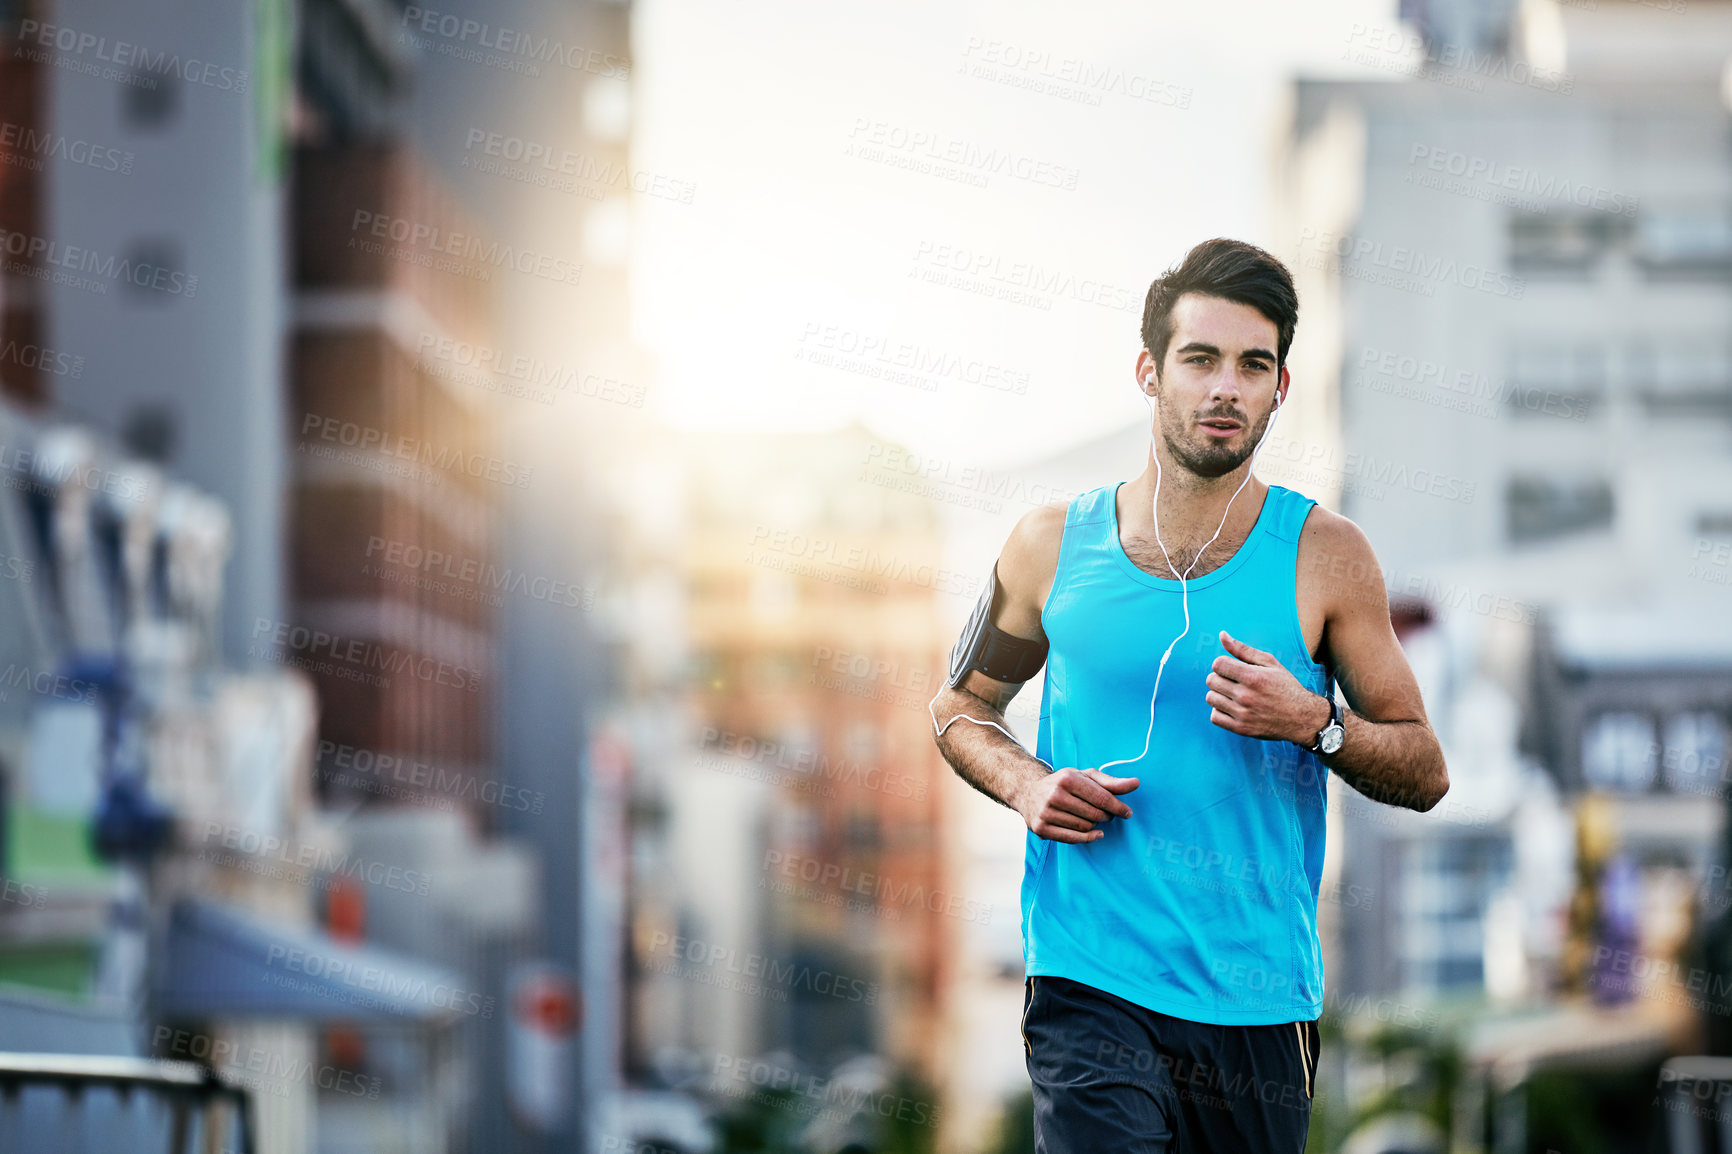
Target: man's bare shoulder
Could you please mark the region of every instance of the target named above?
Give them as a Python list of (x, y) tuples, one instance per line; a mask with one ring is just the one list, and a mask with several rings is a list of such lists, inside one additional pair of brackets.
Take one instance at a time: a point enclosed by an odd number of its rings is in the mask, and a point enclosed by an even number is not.
[(1045, 504), (1030, 510), (1021, 517), (1007, 539), (998, 562), (998, 578), (1012, 603), (1037, 611), (1056, 572), (1068, 507), (1065, 502)]
[(1383, 575), (1371, 542), (1362, 529), (1349, 518), (1326, 508), (1319, 503), (1312, 508), (1305, 522), (1299, 545), (1299, 565), (1302, 577), (1315, 588), (1330, 592), (1349, 591), (1351, 600), (1364, 601), (1363, 592), (1375, 589), (1380, 595), (1384, 590)]

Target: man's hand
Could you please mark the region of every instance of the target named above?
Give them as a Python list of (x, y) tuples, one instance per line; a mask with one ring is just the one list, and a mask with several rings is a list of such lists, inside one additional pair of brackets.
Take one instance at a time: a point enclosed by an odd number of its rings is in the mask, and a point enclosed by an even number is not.
[(1136, 789), (1140, 783), (1137, 778), (1121, 778), (1091, 770), (1063, 768), (1027, 785), (1017, 796), (1015, 808), (1022, 814), (1030, 831), (1045, 839), (1074, 844), (1089, 843), (1104, 836), (1104, 831), (1093, 828), (1096, 824), (1116, 816), (1129, 818), (1132, 810), (1116, 796)]
[(1219, 637), (1229, 656), (1220, 656), (1212, 663), (1206, 699), (1211, 708), (1210, 722), (1235, 734), (1259, 739), (1289, 741), (1309, 746), (1319, 730), (1327, 724), (1331, 713), (1327, 699), (1305, 688), (1273, 655), (1245, 645), (1222, 630)]

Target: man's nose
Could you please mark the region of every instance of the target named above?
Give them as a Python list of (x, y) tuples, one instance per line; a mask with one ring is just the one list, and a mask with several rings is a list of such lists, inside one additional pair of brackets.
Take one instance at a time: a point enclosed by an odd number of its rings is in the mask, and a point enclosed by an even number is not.
[(1227, 366), (1217, 373), (1211, 383), (1210, 400), (1216, 402), (1227, 402), (1237, 406), (1241, 396), (1244, 384), (1236, 367)]

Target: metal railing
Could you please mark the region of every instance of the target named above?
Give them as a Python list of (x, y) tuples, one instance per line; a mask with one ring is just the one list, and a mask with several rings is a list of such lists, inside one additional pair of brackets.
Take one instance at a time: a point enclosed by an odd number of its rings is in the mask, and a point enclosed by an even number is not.
[[(181, 1154), (217, 1150), (230, 1154), (258, 1154), (254, 1138), (252, 1103), (248, 1090), (204, 1066), (191, 1063), (119, 1057), (0, 1051), (0, 1148), (12, 1148), (10, 1141), (23, 1136), (16, 1131), (25, 1128), (23, 1091), (33, 1086), (60, 1090), (70, 1111), (62, 1137), (70, 1135), (75, 1112), (90, 1107), (92, 1090), (114, 1094), (118, 1106), (124, 1107), (136, 1094), (159, 1100), (166, 1112), (165, 1154)], [(127, 1145), (125, 1149), (147, 1150), (143, 1145)], [(227, 1111), (213, 1108), (226, 1103)]]

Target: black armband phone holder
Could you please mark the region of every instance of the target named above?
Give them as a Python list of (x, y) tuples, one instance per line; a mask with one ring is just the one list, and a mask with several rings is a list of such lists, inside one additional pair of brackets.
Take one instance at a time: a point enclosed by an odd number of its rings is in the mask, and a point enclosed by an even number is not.
[(995, 562), (987, 584), (950, 656), (947, 685), (955, 689), (971, 670), (976, 670), (996, 681), (1019, 684), (1031, 679), (1045, 663), (1049, 648), (1048, 640), (1017, 637), (996, 627), (992, 621), (999, 590)]

